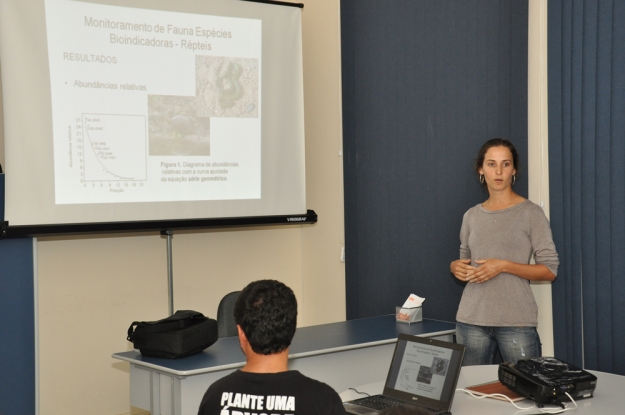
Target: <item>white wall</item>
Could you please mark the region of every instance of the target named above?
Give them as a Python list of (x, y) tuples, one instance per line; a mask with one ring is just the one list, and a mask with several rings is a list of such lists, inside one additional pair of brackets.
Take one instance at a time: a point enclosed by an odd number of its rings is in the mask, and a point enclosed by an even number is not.
[(1, 70), (1, 61), (0, 63), (0, 164), (4, 167), (4, 129), (3, 110), (2, 93)]
[[(534, 202), (542, 206), (548, 218), (549, 216), (548, 132), (547, 81), (547, 0), (529, 0), (529, 35), (528, 42), (529, 46), (528, 95), (528, 148), (529, 198)], [(538, 329), (543, 346), (543, 356), (554, 356), (551, 282), (532, 283), (532, 288), (537, 302), (539, 311), (538, 322)]]
[(341, 260), (341, 249), (344, 245), (342, 157), (338, 155), (342, 148), (342, 130), (340, 44), (340, 0), (316, 0), (305, 3), (303, 13), (303, 32), (306, 138), (307, 194), (309, 205), (314, 208), (319, 216), (319, 222), (314, 228), (302, 233), (302, 280), (304, 296), (301, 322), (304, 326), (345, 319), (345, 268)]

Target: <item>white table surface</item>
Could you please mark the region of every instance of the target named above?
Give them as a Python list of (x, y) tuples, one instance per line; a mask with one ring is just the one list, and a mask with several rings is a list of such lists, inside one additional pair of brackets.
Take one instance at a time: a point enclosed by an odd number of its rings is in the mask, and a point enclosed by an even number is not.
[[(625, 413), (625, 377), (607, 373), (588, 370), (598, 378), (596, 389), (593, 398), (578, 400), (578, 409), (564, 413), (578, 414), (616, 415)], [(508, 415), (539, 414), (538, 409), (521, 411), (508, 402), (487, 398), (477, 399), (461, 391), (456, 391), (451, 410), (454, 415)], [(484, 366), (468, 366), (462, 368), (459, 378), (457, 388), (462, 388), (499, 379), (497, 375), (498, 365), (486, 365)], [(379, 394), (383, 391), (384, 381), (355, 386), (358, 391), (370, 394)], [(340, 394), (343, 401), (355, 399), (366, 395), (360, 395), (351, 390), (346, 390)], [(534, 403), (529, 400), (523, 400), (515, 403), (522, 407), (531, 407)]]

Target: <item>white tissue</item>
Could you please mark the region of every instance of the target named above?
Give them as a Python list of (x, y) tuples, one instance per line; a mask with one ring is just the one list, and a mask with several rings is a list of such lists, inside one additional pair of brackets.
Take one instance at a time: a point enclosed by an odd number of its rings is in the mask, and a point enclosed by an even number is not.
[(412, 308), (421, 306), (425, 299), (420, 297), (415, 294), (410, 294), (410, 295), (403, 305), (402, 308)]

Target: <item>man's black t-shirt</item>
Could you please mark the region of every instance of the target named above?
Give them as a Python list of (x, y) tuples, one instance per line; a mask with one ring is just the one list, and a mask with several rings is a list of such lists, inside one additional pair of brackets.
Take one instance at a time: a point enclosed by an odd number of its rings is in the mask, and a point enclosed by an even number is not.
[(335, 391), (326, 384), (307, 377), (296, 371), (289, 371), (277, 373), (251, 373), (238, 370), (214, 383), (209, 388), (205, 394), (200, 405), (198, 415), (345, 415), (345, 411), (339, 396)]

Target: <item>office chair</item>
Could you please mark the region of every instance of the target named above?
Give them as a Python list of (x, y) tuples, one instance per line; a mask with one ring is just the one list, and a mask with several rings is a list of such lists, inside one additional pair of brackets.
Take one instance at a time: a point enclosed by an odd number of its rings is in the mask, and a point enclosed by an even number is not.
[(241, 291), (236, 291), (228, 294), (223, 297), (219, 304), (217, 314), (218, 338), (237, 336), (237, 330), (234, 315), (234, 309), (235, 303)]

